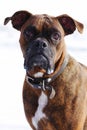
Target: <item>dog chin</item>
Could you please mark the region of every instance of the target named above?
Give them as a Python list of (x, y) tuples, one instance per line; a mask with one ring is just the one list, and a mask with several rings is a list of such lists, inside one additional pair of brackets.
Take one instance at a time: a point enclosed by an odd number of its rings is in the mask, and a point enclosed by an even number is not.
[(26, 71), (29, 76), (36, 78), (42, 78), (46, 75), (49, 75), (53, 73), (54, 71), (54, 69), (50, 69), (49, 67), (46, 71), (45, 69), (38, 66), (33, 66), (31, 70)]
[(42, 69), (37, 68), (39, 69), (35, 68), (37, 69), (34, 68), (33, 70), (29, 71), (27, 71), (27, 74), (32, 77), (37, 78), (43, 78), (47, 75), (50, 75), (55, 72), (54, 71), (53, 69), (48, 69), (47, 73), (46, 70)]
[[(35, 79), (36, 78), (40, 78), (44, 77), (44, 73), (44, 72), (38, 72), (34, 74)], [(48, 72), (46, 73), (45, 74), (49, 75), (53, 73), (55, 71), (52, 69), (48, 69)]]
[(32, 69), (30, 69), (27, 71), (28, 75), (35, 78), (39, 78), (43, 77), (43, 76), (46, 72), (47, 71), (39, 66), (32, 66)]
[(42, 78), (44, 74), (43, 72), (38, 72), (34, 74), (34, 77), (37, 78)]
[(29, 76), (30, 75), (32, 77), (37, 78), (41, 78), (45, 76), (43, 75), (47, 75), (45, 74), (49, 75), (53, 73), (54, 71), (55, 70), (51, 68), (53, 68), (49, 63), (49, 59), (42, 55), (38, 55), (34, 56), (30, 58), (29, 57), (30, 61), (29, 59), (27, 63), (25, 59), (25, 64), (24, 65), (26, 66), (24, 66)]

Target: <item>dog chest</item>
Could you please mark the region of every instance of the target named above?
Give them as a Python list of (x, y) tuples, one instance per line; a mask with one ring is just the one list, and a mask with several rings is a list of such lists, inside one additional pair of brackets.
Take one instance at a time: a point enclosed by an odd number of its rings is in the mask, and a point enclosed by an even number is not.
[(38, 106), (36, 111), (35, 114), (32, 119), (32, 123), (37, 130), (38, 126), (38, 122), (43, 118), (46, 118), (46, 116), (44, 112), (43, 111), (43, 110), (47, 104), (48, 102), (48, 97), (44, 94), (43, 90), (38, 100)]

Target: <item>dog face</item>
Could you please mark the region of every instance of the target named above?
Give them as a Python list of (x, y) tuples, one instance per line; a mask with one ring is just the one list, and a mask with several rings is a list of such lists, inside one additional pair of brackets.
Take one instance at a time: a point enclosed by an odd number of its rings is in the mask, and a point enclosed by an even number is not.
[(24, 11), (18, 11), (11, 17), (6, 18), (4, 24), (7, 24), (10, 19), (12, 22), (13, 27), (20, 31), (21, 32), (20, 37), (20, 45), (23, 53), (24, 59), (24, 67), (29, 75), (33, 77), (42, 77), (46, 75), (49, 75), (55, 72), (57, 66), (58, 66), (60, 59), (62, 56), (64, 52), (65, 48), (64, 40), (64, 36), (72, 33), (76, 30), (76, 26), (78, 30), (81, 34), (83, 27), (83, 25), (70, 17), (67, 15), (63, 15), (56, 17), (52, 17), (45, 14), (39, 15), (32, 15), (31, 13)]
[[(62, 38), (64, 34), (63, 29), (61, 29), (61, 27), (55, 19), (48, 17), (50, 16), (44, 15), (35, 15), (30, 18), (23, 27), (21, 31), (20, 44), (22, 40), (22, 45), (24, 42), (24, 49), (23, 47), (24, 56), (25, 60), (24, 65), (28, 73), (32, 76), (36, 76), (38, 72), (40, 75), (38, 76), (41, 76), (46, 73), (49, 74), (53, 72), (55, 67), (55, 64), (59, 58), (62, 52), (63, 46), (65, 45), (61, 44)], [(60, 48), (60, 49), (58, 52), (57, 49)], [(58, 59), (55, 57), (59, 56)]]

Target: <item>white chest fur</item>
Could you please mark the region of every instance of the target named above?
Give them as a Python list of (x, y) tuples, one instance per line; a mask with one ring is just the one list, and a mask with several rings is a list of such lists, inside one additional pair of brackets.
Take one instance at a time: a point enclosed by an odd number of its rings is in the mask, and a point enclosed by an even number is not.
[(46, 119), (46, 116), (44, 112), (43, 114), (43, 109), (44, 109), (48, 102), (48, 97), (44, 94), (43, 90), (38, 100), (38, 107), (35, 113), (35, 115), (32, 119), (32, 122), (35, 128), (37, 129), (38, 127), (38, 123), (41, 119), (45, 117)]

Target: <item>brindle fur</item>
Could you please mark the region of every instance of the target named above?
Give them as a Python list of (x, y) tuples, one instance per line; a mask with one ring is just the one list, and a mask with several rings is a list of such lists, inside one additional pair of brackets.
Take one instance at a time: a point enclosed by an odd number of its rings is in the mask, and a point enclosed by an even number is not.
[[(55, 93), (56, 91), (55, 95), (51, 100), (49, 97), (50, 93), (48, 89), (44, 92), (47, 96), (48, 98), (48, 102), (43, 111), (46, 115), (47, 118), (43, 118), (38, 122), (38, 126), (37, 130), (87, 130), (87, 67), (86, 67), (78, 62), (72, 57), (68, 55), (69, 58), (68, 63), (63, 72), (55, 79), (53, 81), (48, 84), (54, 87)], [(23, 56), (25, 56), (27, 45), (24, 38), (23, 33), (27, 26), (31, 25), (35, 26), (38, 31), (42, 32), (44, 27), (45, 33), (44, 37), (45, 37), (47, 28), (52, 29), (50, 28), (55, 27), (60, 31), (61, 35), (61, 39), (60, 44), (57, 45), (56, 50), (54, 46), (51, 42), (49, 42), (51, 48), (53, 45), (54, 57), (54, 64), (56, 64), (56, 67), (54, 73), (50, 75), (46, 75), (47, 77), (51, 77), (55, 75), (55, 74), (60, 68), (67, 53), (66, 52), (64, 37), (65, 36), (72, 33), (77, 29), (81, 34), (83, 29), (83, 24), (80, 23), (70, 17), (70, 16), (66, 15), (62, 15), (57, 17), (53, 17), (46, 15), (33, 15), (30, 13), (26, 11), (18, 11), (11, 17), (6, 18), (4, 24), (7, 24), (11, 19), (13, 27), (20, 31), (21, 32), (20, 39), (20, 44), (23, 54)], [(32, 117), (34, 117), (36, 110), (37, 112), (38, 104), (38, 100), (41, 94), (42, 89), (36, 89), (34, 88), (26, 82), (25, 78), (23, 89), (23, 100), (26, 117), (33, 130), (36, 130), (32, 122)]]

